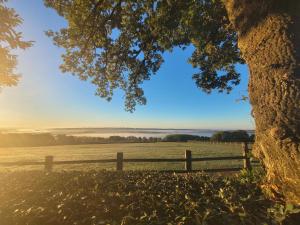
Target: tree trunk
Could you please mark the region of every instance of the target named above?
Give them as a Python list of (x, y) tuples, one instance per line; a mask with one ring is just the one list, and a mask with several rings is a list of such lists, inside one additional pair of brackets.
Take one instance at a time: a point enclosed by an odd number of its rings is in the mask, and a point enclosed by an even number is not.
[(243, 57), (246, 61), (249, 67), (250, 73), (250, 78), (248, 88), (252, 111), (256, 126), (256, 138), (254, 148), (254, 152), (262, 161), (266, 169), (268, 182), (266, 186), (274, 193), (282, 194), (288, 202), (300, 204), (300, 12), (294, 9), (299, 9), (299, 1), (293, 0), (281, 1), (286, 3), (285, 6), (278, 4), (276, 0), (272, 1), (252, 0), (227, 0), (225, 3), (229, 18), (235, 28), (238, 32), (238, 44)]

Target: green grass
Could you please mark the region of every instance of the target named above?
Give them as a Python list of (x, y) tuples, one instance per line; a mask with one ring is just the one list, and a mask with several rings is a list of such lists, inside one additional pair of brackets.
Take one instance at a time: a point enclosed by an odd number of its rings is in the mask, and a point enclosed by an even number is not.
[[(116, 158), (116, 152), (124, 152), (124, 158), (179, 158), (184, 157), (185, 150), (192, 150), (192, 157), (237, 156), (242, 155), (242, 148), (240, 144), (216, 144), (200, 142), (188, 142), (184, 143), (168, 142), (162, 142), (160, 143), (143, 143), (109, 144), (87, 145), (73, 145), (59, 146), (37, 147), (0, 148), (0, 162), (33, 161), (44, 161), (44, 157), (47, 155), (53, 155), (55, 160), (77, 160), (100, 159), (105, 159)], [(124, 163), (124, 169), (127, 170), (141, 169), (154, 170), (161, 170), (184, 169), (184, 163)], [(242, 166), (242, 160), (233, 160), (230, 161), (197, 162), (193, 163), (193, 169), (224, 168), (233, 167), (238, 167)], [(90, 164), (68, 165), (55, 166), (54, 170), (72, 170), (107, 169), (115, 169), (115, 164), (107, 163), (109, 164)], [(42, 169), (42, 167), (34, 166), (26, 166), (21, 168), (19, 167), (0, 167), (0, 170), (30, 169)]]

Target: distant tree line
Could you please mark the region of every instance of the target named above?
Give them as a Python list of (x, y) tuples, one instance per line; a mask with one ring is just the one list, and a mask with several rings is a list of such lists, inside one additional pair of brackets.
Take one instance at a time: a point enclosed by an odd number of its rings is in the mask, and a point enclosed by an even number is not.
[(236, 130), (234, 131), (219, 131), (214, 133), (210, 139), (212, 140), (210, 141), (227, 142), (243, 142), (247, 141), (248, 142), (254, 142), (255, 137), (254, 134), (250, 135), (249, 135), (247, 131), (241, 130)]
[(144, 143), (167, 142), (176, 142), (199, 141), (208, 141), (229, 142), (233, 142), (254, 141), (254, 135), (249, 136), (246, 131), (238, 130), (240, 131), (222, 131), (214, 133), (212, 137), (201, 136), (185, 134), (176, 134), (168, 135), (163, 138), (157, 137), (140, 137), (130, 136), (126, 137), (118, 136), (111, 136), (107, 138), (99, 137), (81, 136), (81, 137), (62, 134), (56, 135), (49, 133), (0, 133), (0, 147), (33, 147), (42, 146), (65, 145), (94, 144), (126, 143)]
[(0, 147), (29, 147), (42, 146), (63, 145), (67, 145), (90, 144), (98, 144), (121, 143), (148, 143), (159, 142), (163, 139), (156, 137), (140, 137), (130, 136), (126, 137), (116, 136), (111, 136), (107, 138), (99, 137), (81, 136), (81, 137), (62, 134), (56, 135), (49, 133), (0, 133)]
[(247, 131), (241, 130), (236, 130), (234, 131), (221, 131), (215, 132), (212, 136), (212, 137), (193, 135), (183, 134), (177, 134), (167, 135), (164, 139), (163, 137), (163, 141), (172, 142), (176, 142), (197, 141), (204, 141), (225, 142), (254, 142), (254, 138), (255, 138), (254, 134), (250, 135), (249, 135)]
[(209, 141), (210, 139), (210, 137), (202, 136), (193, 135), (185, 134), (173, 134), (171, 135), (167, 135), (163, 140), (163, 141), (170, 142), (179, 142), (196, 141)]

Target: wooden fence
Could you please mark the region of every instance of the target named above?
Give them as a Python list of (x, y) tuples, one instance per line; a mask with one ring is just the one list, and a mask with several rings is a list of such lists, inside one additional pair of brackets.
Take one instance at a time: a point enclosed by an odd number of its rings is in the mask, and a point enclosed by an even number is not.
[(214, 157), (210, 157), (192, 158), (192, 151), (188, 150), (185, 151), (185, 158), (171, 158), (167, 159), (163, 158), (147, 158), (143, 159), (139, 158), (135, 158), (127, 159), (122, 156), (124, 156), (123, 152), (118, 152), (115, 159), (104, 159), (90, 160), (54, 161), (54, 156), (46, 156), (44, 162), (0, 162), (0, 166), (25, 166), (44, 165), (45, 172), (51, 172), (54, 165), (77, 164), (105, 163), (116, 163), (116, 171), (122, 171), (124, 163), (130, 163), (134, 162), (137, 163), (144, 162), (148, 163), (153, 162), (185, 162), (185, 170), (174, 170), (177, 172), (190, 172), (199, 171), (201, 170), (192, 170), (192, 162), (214, 161), (229, 160), (243, 160), (243, 167), (239, 168), (228, 168), (210, 169), (206, 169), (200, 171), (208, 172), (219, 172), (234, 171), (238, 171), (242, 169), (250, 170), (252, 169), (250, 153), (247, 142), (242, 144), (243, 150), (243, 156), (230, 156)]

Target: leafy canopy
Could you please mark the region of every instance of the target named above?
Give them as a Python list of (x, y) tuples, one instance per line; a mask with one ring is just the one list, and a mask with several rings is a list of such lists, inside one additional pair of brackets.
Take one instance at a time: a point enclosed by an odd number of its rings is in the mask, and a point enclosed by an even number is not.
[(235, 85), (239, 84), (240, 76), (235, 69), (235, 63), (243, 63), (237, 45), (237, 35), (228, 20), (224, 5), (221, 0), (96, 0), (45, 0), (46, 5), (53, 8), (68, 21), (68, 26), (58, 31), (48, 31), (47, 33), (53, 40), (56, 45), (64, 48), (63, 61), (61, 68), (63, 72), (70, 72), (83, 80), (88, 80), (97, 86), (96, 94), (109, 100), (112, 98), (115, 89), (120, 88), (125, 91), (125, 108), (130, 111), (134, 110), (137, 103), (145, 105), (146, 101), (141, 85), (144, 80), (149, 80), (151, 75), (156, 73), (163, 62), (163, 53), (177, 47), (184, 48), (193, 45), (194, 51), (189, 60), (193, 67), (200, 69), (193, 76), (197, 86), (209, 94), (214, 88), (221, 92), (225, 91), (229, 93)]
[(14, 9), (6, 7), (5, 4), (6, 0), (0, 0), (0, 88), (4, 86), (11, 86), (16, 85), (19, 77), (19, 75), (14, 72), (15, 66), (16, 68), (17, 60), (16, 55), (12, 54), (13, 50), (18, 48), (25, 49), (31, 46), (33, 42), (27, 42), (22, 40), (22, 33), (17, 31), (16, 27), (22, 23), (22, 19), (16, 13)]

